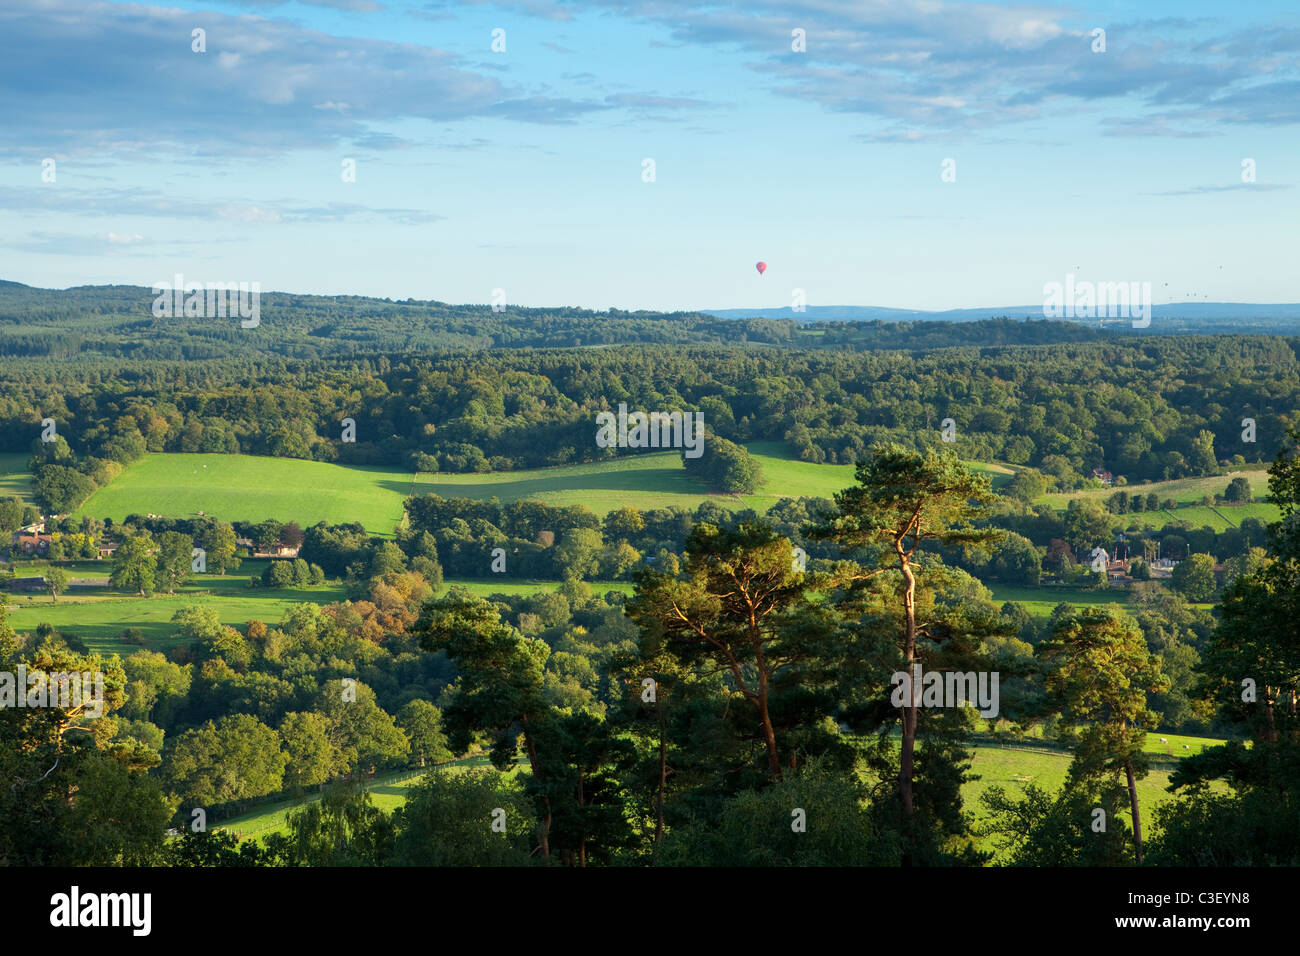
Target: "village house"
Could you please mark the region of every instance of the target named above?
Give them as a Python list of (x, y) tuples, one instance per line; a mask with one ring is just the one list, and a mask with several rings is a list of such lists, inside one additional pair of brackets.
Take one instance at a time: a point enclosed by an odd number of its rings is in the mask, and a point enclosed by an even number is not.
[(27, 555), (44, 554), (48, 551), (52, 538), (50, 534), (36, 533), (25, 533), (21, 531), (13, 533), (12, 540), (12, 545)]
[(254, 542), (248, 538), (236, 538), (236, 546), (245, 551), (247, 557), (258, 558), (297, 558), (301, 547), (291, 547), (277, 542), (275, 546), (269, 550), (257, 550)]

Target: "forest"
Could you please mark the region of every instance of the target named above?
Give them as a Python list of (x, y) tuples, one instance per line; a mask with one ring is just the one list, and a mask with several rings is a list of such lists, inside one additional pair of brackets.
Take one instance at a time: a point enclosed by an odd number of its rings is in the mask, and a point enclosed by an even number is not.
[[(439, 538), (423, 526), (487, 525), (466, 503), (412, 498), (413, 526), (398, 542), (369, 539), (356, 528), (243, 528), (243, 532), (302, 541), (301, 565), (318, 574), (346, 563), (346, 601), (298, 605), (276, 625), (252, 619), (237, 630), (198, 606), (175, 616), (183, 641), (167, 654), (144, 650), (105, 659), (48, 626), (23, 636), (0, 626), (5, 667), (105, 674), (107, 715), (89, 722), (81, 708), (0, 709), (1, 763), (14, 786), (1, 795), (0, 859), (9, 864), (332, 865), (492, 864), (629, 865), (1116, 865), (1293, 865), (1300, 861), (1298, 816), (1276, 811), (1293, 797), (1300, 732), (1294, 628), (1300, 464), (1293, 434), (1270, 474), (1270, 492), (1284, 512), (1263, 553), (1221, 589), (1215, 621), (1166, 595), (1136, 609), (1061, 606), (1044, 622), (995, 604), (977, 579), (944, 559), (944, 551), (995, 552), (1008, 535), (989, 520), (999, 497), (949, 452), (880, 445), (859, 465), (855, 482), (815, 515), (798, 516), (800, 538), (827, 556), (802, 563), (789, 537), (755, 515), (684, 516), (649, 533), (681, 536), (678, 563), (637, 569), (632, 594), (596, 592), (582, 580), (579, 532), (620, 534), (644, 544), (639, 514), (611, 514), (599, 531), (583, 513), (523, 506), (482, 511), (516, 534), (540, 536), (566, 520), (575, 566), (557, 592), (484, 598), (457, 586), (442, 589)], [(1045, 730), (1072, 747), (1069, 776), (1060, 790), (986, 791), (978, 822), (960, 797), (979, 720), (968, 707), (890, 706), (890, 676), (913, 668), (1001, 675), (1001, 721)], [(195, 526), (133, 524), (113, 567), (126, 587), (171, 588), (184, 573)], [(1148, 820), (1138, 813), (1137, 784), (1151, 771), (1148, 734), (1173, 726), (1179, 706), (1231, 738), (1179, 762), (1169, 781), (1175, 795)], [(287, 830), (254, 842), (190, 823), (237, 812), (263, 796), (312, 789), (324, 795), (290, 814)], [(376, 769), (441, 764), (471, 752), (489, 762), (464, 772), (438, 768), (391, 814), (376, 808), (361, 783)], [(1164, 652), (1186, 635), (1198, 651), (1187, 681)], [(1112, 821), (1100, 834), (1083, 824), (1096, 807)]]
[(261, 358), (179, 364), (152, 360), (122, 363), (5, 360), (0, 365), (0, 451), (32, 452), (40, 503), (48, 512), (70, 512), (137, 458), (149, 452), (241, 453), (357, 464), (392, 464), (427, 472), (476, 473), (611, 459), (618, 451), (595, 444), (595, 416), (624, 402), (637, 409), (702, 412), (707, 434), (719, 440), (709, 459), (698, 462), (717, 491), (741, 491), (754, 480), (742, 454), (722, 450), (754, 440), (783, 441), (804, 462), (854, 463), (879, 440), (921, 448), (946, 428), (962, 457), (1034, 467), (1057, 489), (1081, 488), (1094, 470), (1106, 470), (1133, 482), (1212, 474), (1221, 461), (1264, 462), (1295, 420), (1290, 402), (1300, 380), (1295, 340), (1257, 336), (1167, 336), (1054, 346), (948, 347), (904, 353), (734, 347), (655, 347), (468, 350), (298, 362)]
[[(0, 496), (0, 529), (7, 537), (40, 520), (50, 540), (42, 557), (11, 555), (5, 573), (40, 563), (52, 608), (68, 590), (67, 564), (100, 560), (122, 612), (192, 585), (197, 548), (206, 574), (241, 579), (252, 596), (317, 592), (277, 617), (223, 620), (212, 602), (182, 605), (158, 648), (125, 627), (112, 654), (93, 651), (74, 626), (13, 629), (0, 611), (0, 672), (102, 673), (106, 715), (89, 721), (83, 707), (1, 707), (0, 864), (235, 866), (366, 865), (1295, 865), (1300, 862), (1300, 814), (1286, 812), (1300, 783), (1300, 659), (1292, 626), (1299, 601), (1298, 339), (1257, 335), (1134, 335), (1051, 322), (865, 323), (724, 320), (697, 314), (591, 313), (268, 295), (258, 330), (152, 318), (146, 289), (40, 291), (9, 284), (0, 289), (0, 450), (24, 458), (32, 496)], [(683, 462), (690, 479), (720, 496), (750, 493), (763, 478), (745, 443), (780, 442), (800, 462), (854, 465), (854, 479), (832, 497), (789, 494), (768, 508), (592, 508), (409, 493), (395, 533), (372, 533), (360, 523), (133, 514), (118, 522), (72, 513), (144, 455), (189, 452), (392, 466), (465, 475), (613, 459), (621, 451), (596, 444), (596, 414), (619, 406), (703, 414), (706, 454)], [(989, 787), (967, 799), (976, 747), (1031, 735), (1070, 758), (1060, 786)], [(1281, 521), (1250, 515), (1214, 527), (1181, 519), (1173, 501), (1140, 485), (1268, 464), (1204, 500), (1205, 511), (1268, 501)], [(1000, 677), (1000, 714), (892, 698), (896, 675), (914, 671)], [(1111, 590), (1089, 550), (1122, 539), (1125, 604), (1077, 599)], [(243, 840), (229, 822), (276, 798), (294, 801), (282, 829)], [(422, 776), (395, 810), (377, 806), (366, 781), (408, 769)], [(1038, 588), (1065, 595), (1048, 614), (993, 596), (993, 587)], [(1215, 744), (1179, 759), (1159, 757), (1160, 734), (1213, 734)], [(1010, 476), (999, 490), (968, 462), (999, 462)], [(1147, 794), (1156, 773), (1170, 788), (1153, 810)], [(1092, 490), (1055, 508), (1042, 498)], [(1157, 581), (1157, 555), (1177, 565)]]

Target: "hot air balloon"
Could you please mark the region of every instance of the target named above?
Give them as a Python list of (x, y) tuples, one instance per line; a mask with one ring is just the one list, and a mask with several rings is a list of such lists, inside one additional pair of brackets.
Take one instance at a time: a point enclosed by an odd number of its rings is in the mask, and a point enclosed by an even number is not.
[(760, 275), (764, 273), (767, 267), (766, 261), (760, 261), (756, 264), (756, 268)]

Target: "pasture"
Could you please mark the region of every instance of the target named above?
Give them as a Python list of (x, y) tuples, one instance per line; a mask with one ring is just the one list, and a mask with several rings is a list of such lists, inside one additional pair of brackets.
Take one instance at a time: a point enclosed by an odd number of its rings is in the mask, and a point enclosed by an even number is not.
[(1129, 592), (1117, 588), (1100, 591), (1093, 591), (1050, 585), (1035, 587), (989, 582), (985, 585), (991, 590), (998, 605), (1009, 601), (1022, 604), (1031, 615), (1046, 618), (1059, 603), (1066, 602), (1077, 607), (1091, 607), (1114, 603), (1126, 606)]
[[(347, 599), (340, 583), (280, 589), (248, 588), (249, 576), (262, 573), (267, 560), (246, 560), (238, 572), (225, 576), (203, 573), (172, 595), (160, 593), (144, 598), (111, 589), (104, 583), (72, 587), (53, 604), (48, 594), (3, 594), (10, 625), (18, 632), (34, 632), (42, 622), (82, 640), (93, 653), (127, 655), (139, 649), (165, 651), (181, 642), (171, 621), (176, 612), (189, 604), (215, 608), (222, 622), (242, 631), (249, 620), (261, 620), (269, 626), (279, 623), (293, 605), (306, 602), (323, 605)], [(477, 579), (446, 581), (442, 593), (452, 584), (465, 587), (478, 596), (530, 594), (559, 588), (559, 582), (551, 581)], [(110, 561), (62, 564), (72, 581), (89, 579), (103, 582), (111, 569)], [(631, 595), (631, 582), (593, 581), (588, 583), (597, 595), (613, 590)], [(42, 575), (46, 564), (18, 563), (19, 576)], [(141, 630), (144, 644), (126, 644), (121, 633), (130, 626)]]
[[(763, 513), (783, 498), (828, 497), (854, 483), (853, 465), (819, 465), (793, 459), (782, 442), (757, 442), (747, 446), (762, 467), (762, 484), (753, 495), (712, 494), (687, 475), (677, 451), (626, 454), (601, 462), (482, 474), (417, 473), (395, 468), (349, 466), (293, 459), (221, 454), (150, 454), (128, 466), (118, 478), (92, 495), (75, 513), (120, 521), (131, 513), (193, 518), (200, 511), (224, 521), (292, 520), (305, 528), (320, 521), (339, 523), (358, 521), (372, 534), (391, 535), (404, 518), (402, 503), (410, 493), (504, 501), (535, 500), (555, 506), (582, 505), (600, 516), (625, 505), (644, 510), (674, 506), (693, 510), (707, 500), (733, 511), (750, 508)], [(967, 466), (989, 476), (995, 488), (1009, 480), (1014, 471), (1000, 464), (968, 462)], [(14, 475), (15, 488), (21, 485), (26, 473)]]
[[(241, 839), (256, 839), (260, 841), (273, 833), (288, 834), (287, 817), (295, 810), (320, 799), (319, 792), (311, 791), (296, 799), (277, 800), (235, 817), (215, 822), (214, 829), (231, 831)], [(365, 785), (365, 789), (370, 793), (373, 805), (389, 814), (405, 803), (409, 789), (418, 784), (434, 767), (405, 769), (379, 774)], [(492, 766), (486, 754), (477, 754), (438, 765), (438, 767), (458, 772)], [(521, 765), (517, 764), (510, 774), (519, 774)]]
[[(170, 620), (178, 610), (191, 604), (215, 608), (222, 622), (242, 630), (248, 621), (256, 619), (272, 625), (281, 620), (292, 605), (305, 602), (325, 604), (345, 599), (341, 584), (282, 589), (248, 588), (250, 574), (260, 574), (266, 561), (246, 561), (239, 572), (230, 575), (200, 574), (173, 594), (159, 593), (147, 598), (110, 589), (105, 580), (111, 569), (110, 561), (63, 565), (74, 585), (53, 604), (48, 594), (3, 595), (8, 609), (8, 622), (17, 632), (34, 632), (42, 622), (82, 640), (93, 653), (128, 655), (137, 649), (166, 650), (181, 642)], [(126, 644), (121, 633), (130, 626), (142, 631), (144, 645)], [(42, 573), (45, 567), (19, 564), (19, 575), (28, 576)], [(88, 586), (76, 586), (75, 581), (87, 578), (101, 582)]]
[(23, 453), (0, 453), (0, 497), (15, 495), (30, 503), (33, 486), (32, 476), (27, 469), (27, 463), (31, 456)]
[(199, 511), (223, 521), (260, 521), (270, 518), (283, 522), (294, 521), (304, 528), (324, 520), (332, 524), (359, 522), (371, 533), (390, 535), (404, 518), (403, 502), (412, 488), (413, 473), (401, 469), (352, 466), (285, 458), (218, 454), (149, 454), (128, 466), (112, 483), (96, 491), (75, 513), (121, 521), (129, 514), (160, 514), (170, 517), (195, 517)]
[(692, 510), (709, 500), (729, 510), (753, 509), (763, 514), (783, 498), (828, 497), (854, 483), (853, 465), (818, 465), (790, 458), (782, 442), (759, 442), (746, 446), (762, 468), (762, 481), (756, 493), (748, 495), (724, 495), (707, 492), (698, 482), (687, 476), (678, 451), (665, 451), (624, 455), (602, 462), (519, 471), (478, 474), (419, 474), (416, 480), (417, 491), (446, 497), (497, 498), (506, 503), (529, 498), (555, 506), (581, 505), (601, 516), (618, 508), (631, 506), (643, 510), (674, 506)]

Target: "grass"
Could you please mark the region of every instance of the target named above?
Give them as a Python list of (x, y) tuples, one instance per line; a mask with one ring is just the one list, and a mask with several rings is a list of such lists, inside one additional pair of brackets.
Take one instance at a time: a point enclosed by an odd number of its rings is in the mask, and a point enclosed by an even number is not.
[[(249, 575), (260, 573), (266, 561), (248, 561), (233, 575), (200, 574), (173, 595), (162, 593), (144, 598), (110, 589), (106, 583), (85, 587), (72, 587), (53, 604), (46, 595), (6, 595), (9, 623), (15, 630), (33, 632), (42, 622), (82, 639), (93, 653), (128, 655), (138, 649), (166, 650), (182, 642), (170, 620), (181, 607), (197, 605), (215, 608), (222, 622), (242, 629), (249, 620), (257, 619), (274, 625), (293, 605), (305, 602), (328, 604), (345, 598), (340, 585), (279, 589), (248, 588)], [(84, 562), (65, 566), (72, 580), (85, 577), (106, 578), (110, 570), (108, 562)], [(125, 644), (121, 639), (123, 629), (135, 627), (143, 633), (144, 645)], [(43, 573), (44, 567), (19, 565), (20, 577)]]
[[(341, 584), (282, 589), (248, 588), (249, 576), (261, 573), (268, 561), (260, 559), (245, 561), (238, 572), (224, 577), (215, 574), (195, 575), (195, 580), (172, 595), (161, 593), (145, 598), (109, 589), (105, 583), (71, 588), (53, 604), (48, 594), (4, 595), (10, 625), (18, 632), (34, 632), (42, 622), (84, 641), (92, 653), (128, 655), (140, 649), (167, 651), (181, 642), (170, 619), (183, 607), (194, 604), (215, 608), (222, 622), (242, 630), (249, 620), (257, 619), (273, 626), (296, 604), (308, 602), (324, 605), (346, 599)], [(493, 594), (522, 595), (558, 589), (559, 581), (477, 579), (448, 581), (485, 598)], [(106, 579), (110, 569), (109, 562), (90, 562), (63, 565), (71, 579)], [(631, 595), (632, 582), (618, 581), (588, 581), (597, 595), (613, 590)], [(143, 633), (144, 645), (126, 644), (120, 637), (127, 627), (138, 628)], [(19, 577), (42, 575), (47, 565), (18, 563)]]
[[(465, 588), (480, 597), (489, 597), (494, 594), (503, 594), (513, 596), (534, 594), (540, 591), (553, 591), (559, 588), (561, 582), (545, 580), (526, 580), (456, 579), (445, 582), (447, 586), (453, 585)], [(610, 591), (617, 591), (630, 596), (633, 592), (633, 583), (629, 581), (588, 581), (587, 583), (595, 594), (602, 595)]]
[(707, 495), (699, 484), (687, 477), (677, 452), (657, 452), (623, 456), (604, 462), (480, 474), (438, 474), (420, 473), (416, 478), (416, 493), (434, 493), (446, 498), (462, 497), (484, 500), (495, 497), (506, 503), (527, 499), (555, 506), (581, 505), (602, 516), (612, 510), (626, 506), (648, 509), (675, 505), (693, 508), (706, 498), (716, 500), (728, 507), (742, 507), (736, 497)]
[(0, 453), (0, 498), (15, 495), (30, 503), (32, 499), (33, 483), (31, 474), (27, 471), (27, 464), (31, 454), (13, 453)]
[[(753, 509), (763, 514), (783, 498), (814, 497), (828, 498), (854, 483), (854, 465), (815, 464), (791, 458), (787, 446), (780, 442), (754, 442), (746, 446), (762, 468), (762, 483), (753, 495), (714, 495), (686, 475), (678, 452), (658, 452), (621, 456), (608, 461), (511, 472), (468, 475), (454, 474), (419, 474), (416, 483), (418, 491), (449, 497), (487, 498), (495, 496), (504, 502), (530, 499), (556, 506), (581, 505), (601, 516), (616, 508), (630, 506), (644, 510), (674, 506), (693, 510), (708, 500), (730, 510)], [(1013, 471), (999, 464), (967, 462), (971, 469), (989, 474), (995, 487), (1009, 481)]]
[[(972, 775), (981, 778), (967, 782), (961, 789), (964, 808), (978, 821), (988, 818), (979, 798), (992, 787), (1001, 786), (1012, 799), (1018, 797), (1026, 785), (1031, 783), (1052, 793), (1058, 791), (1065, 781), (1072, 756), (1069, 752), (1049, 752), (983, 745), (973, 748)], [(1144, 820), (1149, 823), (1156, 804), (1172, 799), (1172, 795), (1165, 791), (1170, 777), (1168, 771), (1152, 770), (1137, 785), (1139, 804)], [(995, 849), (989, 843), (981, 841), (981, 848), (987, 850)]]
[[(994, 600), (998, 605), (1010, 601), (1022, 604), (1031, 615), (1038, 617), (1048, 617), (1056, 606), (1063, 601), (1077, 607), (1090, 607), (1115, 603), (1124, 608), (1128, 607), (1129, 592), (1125, 589), (1115, 588), (1102, 591), (1090, 591), (1054, 585), (1034, 587), (985, 582), (994, 595)], [(1209, 611), (1215, 606), (1213, 602), (1190, 603), (1186, 606), (1193, 609)]]
[(995, 462), (964, 461), (965, 466), (971, 470), (989, 477), (993, 489), (997, 490), (1009, 483), (1015, 473), (1015, 468), (1010, 466)]
[(1048, 504), (1056, 510), (1064, 510), (1069, 500), (1076, 499), (1103, 501), (1119, 490), (1146, 495), (1155, 491), (1162, 503), (1169, 498), (1180, 504), (1198, 503), (1207, 495), (1222, 494), (1232, 480), (1237, 477), (1246, 477), (1250, 482), (1253, 494), (1258, 497), (1266, 494), (1268, 464), (1244, 465), (1223, 475), (1179, 479), (1148, 483), (1087, 489), (1066, 493), (1050, 493), (1035, 499), (1034, 504)]
[(1201, 505), (1194, 505), (1181, 507), (1171, 510), (1162, 509), (1159, 515), (1164, 519), (1159, 526), (1163, 527), (1172, 521), (1179, 520), (1188, 522), (1192, 528), (1197, 529), (1207, 525), (1211, 527), (1217, 532), (1222, 532), (1233, 526), (1217, 511), (1212, 507)]
[(391, 534), (404, 517), (403, 502), (412, 487), (412, 473), (401, 469), (351, 466), (284, 458), (218, 454), (149, 454), (128, 466), (119, 477), (93, 494), (76, 513), (121, 521), (130, 513), (157, 513), (172, 517), (193, 517), (201, 510), (222, 520), (262, 521), (268, 518), (296, 522), (304, 528), (322, 521), (333, 523), (360, 522), (370, 533)]
[[(708, 500), (732, 511), (749, 508), (764, 513), (784, 497), (829, 497), (854, 483), (853, 465), (819, 465), (793, 459), (783, 442), (757, 442), (747, 446), (762, 467), (763, 482), (753, 495), (712, 494), (685, 473), (678, 451), (623, 455), (601, 462), (485, 474), (415, 473), (399, 469), (347, 466), (293, 459), (217, 454), (150, 454), (127, 467), (117, 479), (91, 496), (76, 513), (120, 521), (132, 513), (191, 517), (201, 510), (222, 520), (292, 520), (305, 527), (321, 521), (336, 523), (359, 521), (373, 534), (391, 534), (403, 518), (402, 502), (409, 493), (435, 493), (445, 498), (497, 499), (507, 502), (529, 499), (556, 506), (582, 505), (600, 516), (627, 505), (644, 510), (676, 506), (692, 510)], [(996, 488), (1010, 479), (1014, 471), (1000, 464), (968, 462), (968, 467), (988, 475)]]
[[(1223, 739), (1180, 735), (1156, 732), (1148, 733), (1143, 749), (1146, 753), (1168, 757), (1180, 757), (1198, 753), (1208, 747), (1223, 744)], [(1161, 744), (1161, 739), (1169, 741)]]
[[(992, 787), (1001, 786), (1012, 799), (1021, 794), (1025, 786), (1031, 783), (1051, 793), (1058, 791), (1065, 781), (1072, 755), (1067, 751), (1030, 750), (982, 744), (971, 747), (973, 755), (971, 773), (980, 779), (968, 781), (962, 788), (963, 807), (979, 821), (987, 817), (979, 798)], [(1223, 743), (1221, 739), (1153, 733), (1148, 734), (1143, 748), (1148, 754), (1178, 758), (1198, 753), (1205, 748)], [(1139, 806), (1149, 835), (1155, 806), (1175, 798), (1166, 789), (1171, 774), (1168, 770), (1152, 769), (1137, 785)], [(976, 840), (982, 850), (995, 850), (990, 840)], [(1223, 783), (1213, 783), (1212, 790), (1224, 789)]]
[(1245, 518), (1255, 518), (1267, 524), (1280, 520), (1281, 514), (1279, 506), (1270, 503), (1254, 502), (1249, 504), (1239, 505), (1218, 504), (1213, 506), (1195, 505), (1180, 507), (1171, 512), (1162, 510), (1161, 515), (1167, 519), (1161, 526), (1171, 520), (1181, 519), (1190, 523), (1192, 527), (1198, 529), (1204, 525), (1208, 525), (1221, 532), (1231, 527), (1238, 527)]
[(986, 586), (993, 592), (995, 602), (999, 605), (1008, 601), (1022, 604), (1031, 615), (1047, 617), (1060, 602), (1066, 602), (1078, 607), (1099, 606), (1115, 602), (1123, 606), (1127, 604), (1128, 593), (1123, 590), (1089, 591), (1073, 588), (1054, 586), (1034, 587), (986, 582)]
[[(287, 817), (291, 812), (320, 799), (320, 792), (305, 794), (302, 798), (277, 801), (230, 819), (216, 822), (214, 829), (231, 830), (241, 839), (256, 839), (260, 842), (273, 833), (288, 835)], [(367, 782), (365, 789), (371, 794), (373, 805), (387, 813), (391, 813), (406, 802), (408, 791), (419, 783), (433, 768), (408, 769), (377, 775), (375, 779)], [(489, 767), (491, 762), (484, 753), (448, 762), (438, 766), (455, 771)], [(517, 773), (521, 770), (518, 764), (510, 773)]]
[(1250, 481), (1253, 495), (1261, 496), (1267, 493), (1267, 464), (1243, 466), (1224, 475), (1082, 490), (1066, 493), (1050, 493), (1035, 499), (1034, 504), (1046, 504), (1059, 511), (1064, 511), (1071, 500), (1091, 500), (1103, 505), (1106, 499), (1120, 490), (1136, 495), (1158, 494), (1162, 506), (1166, 500), (1174, 500), (1176, 508), (1130, 513), (1124, 516), (1130, 528), (1150, 527), (1158, 530), (1175, 521), (1186, 521), (1194, 530), (1209, 525), (1218, 533), (1239, 525), (1243, 519), (1252, 517), (1268, 523), (1280, 520), (1281, 512), (1276, 504), (1258, 501), (1243, 505), (1217, 504), (1209, 507), (1201, 503), (1206, 495), (1222, 494), (1235, 477), (1245, 477)]

